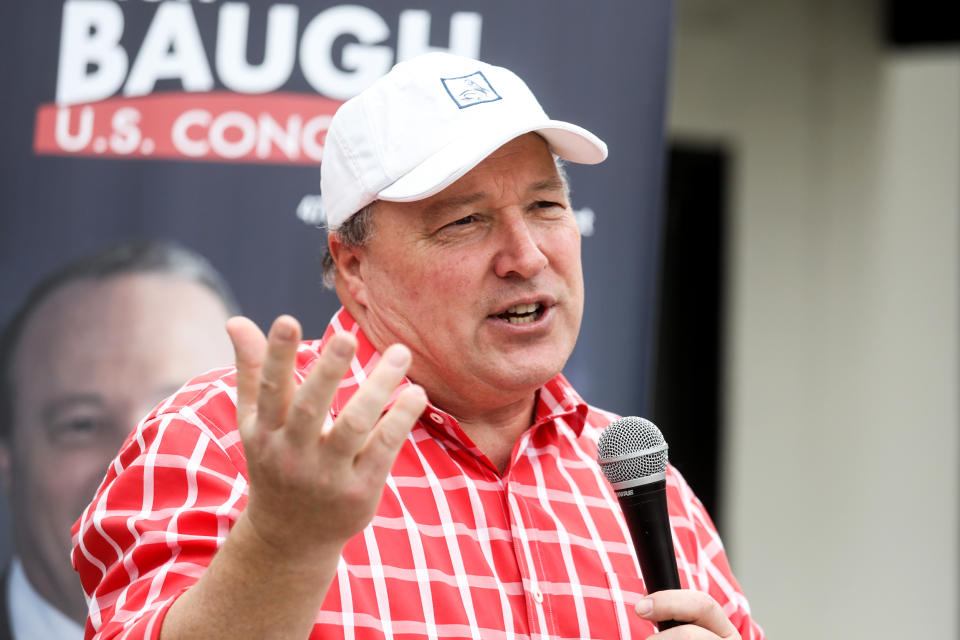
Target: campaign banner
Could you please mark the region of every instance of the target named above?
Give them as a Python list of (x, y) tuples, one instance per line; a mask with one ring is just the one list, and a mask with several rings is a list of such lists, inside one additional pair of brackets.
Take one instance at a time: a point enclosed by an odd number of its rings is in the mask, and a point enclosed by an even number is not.
[[(564, 372), (589, 403), (621, 413), (643, 413), (647, 407), (655, 314), (664, 118), (672, 7), (668, 0), (584, 2), (580, 0), (448, 0), (328, 2), (230, 2), (219, 0), (68, 0), (0, 3), (0, 37), (5, 55), (0, 77), (0, 322), (7, 322), (32, 287), (58, 266), (113, 242), (133, 238), (171, 238), (207, 258), (232, 286), (243, 312), (264, 328), (281, 312), (299, 317), (307, 337), (318, 337), (339, 304), (334, 293), (323, 288), (319, 261), (326, 238), (319, 201), (319, 173), (327, 127), (338, 106), (403, 60), (431, 50), (445, 50), (509, 67), (527, 82), (551, 117), (583, 125), (609, 143), (610, 158), (600, 166), (568, 165), (574, 207), (583, 236), (586, 307), (579, 343)], [(0, 537), (0, 557), (10, 543)]]

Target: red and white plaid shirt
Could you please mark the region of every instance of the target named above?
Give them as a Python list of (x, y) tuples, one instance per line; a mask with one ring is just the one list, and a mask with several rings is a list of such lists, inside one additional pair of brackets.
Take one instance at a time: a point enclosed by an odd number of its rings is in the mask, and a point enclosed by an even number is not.
[[(595, 460), (598, 434), (616, 416), (588, 407), (561, 374), (540, 389), (534, 423), (516, 445), (503, 475), (466, 436), (453, 417), (430, 405), (407, 439), (388, 478), (382, 501), (372, 522), (345, 546), (334, 581), (316, 618), (311, 638), (380, 639), (444, 638), (521, 639), (571, 638), (584, 639), (646, 638), (655, 628), (632, 611), (633, 603), (645, 593), (631, 539), (616, 498)], [(158, 638), (163, 615), (175, 598), (199, 578), (246, 504), (248, 486), (244, 454), (235, 421), (235, 376), (233, 368), (216, 370), (191, 381), (149, 415), (128, 438), (93, 500), (73, 529), (73, 561), (90, 601), (86, 638)], [(710, 593), (747, 640), (763, 639), (763, 633), (750, 617), (747, 601), (732, 575), (719, 538), (706, 512), (678, 472), (670, 467), (667, 478), (668, 503), (682, 585)], [(357, 334), (358, 353), (332, 404), (331, 415), (336, 415), (380, 358), (352, 317), (343, 309), (333, 319), (322, 341), (303, 342), (297, 357), (298, 378), (306, 375), (326, 340), (338, 330)]]

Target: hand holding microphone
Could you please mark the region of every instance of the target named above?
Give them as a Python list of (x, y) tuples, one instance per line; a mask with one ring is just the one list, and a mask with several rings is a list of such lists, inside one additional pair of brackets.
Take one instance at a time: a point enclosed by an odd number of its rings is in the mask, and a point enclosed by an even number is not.
[(740, 635), (713, 598), (703, 592), (681, 589), (666, 499), (666, 478), (668, 447), (659, 429), (651, 421), (636, 417), (623, 417), (611, 423), (603, 432), (598, 442), (598, 463), (617, 495), (636, 551), (643, 579), (649, 596), (636, 605), (637, 613), (643, 617), (656, 622), (661, 632), (680, 625), (695, 625), (725, 640), (739, 639)]

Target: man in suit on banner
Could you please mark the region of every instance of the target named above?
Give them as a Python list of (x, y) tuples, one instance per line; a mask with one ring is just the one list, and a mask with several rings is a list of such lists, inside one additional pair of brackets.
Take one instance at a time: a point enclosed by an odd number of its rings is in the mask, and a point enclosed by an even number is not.
[(0, 638), (27, 640), (82, 638), (87, 609), (80, 583), (69, 562), (69, 529), (98, 487), (109, 463), (134, 425), (156, 404), (198, 371), (214, 367), (230, 357), (230, 344), (222, 325), (237, 306), (222, 279), (203, 258), (179, 246), (158, 242), (129, 242), (109, 247), (65, 266), (38, 284), (5, 329), (0, 346), (0, 476), (11, 512), (14, 555), (4, 573), (0, 597)]

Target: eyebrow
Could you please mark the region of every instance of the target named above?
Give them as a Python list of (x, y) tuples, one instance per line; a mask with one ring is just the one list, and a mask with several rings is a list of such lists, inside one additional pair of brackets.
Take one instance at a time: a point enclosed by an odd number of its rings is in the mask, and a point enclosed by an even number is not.
[(566, 191), (566, 184), (560, 177), (552, 177), (535, 183), (528, 188), (528, 193), (544, 191), (556, 191), (554, 190)]
[(438, 217), (447, 212), (452, 210), (471, 205), (484, 199), (489, 195), (485, 192), (478, 192), (461, 196), (453, 196), (433, 203), (424, 209), (424, 213), (431, 218)]
[(41, 411), (41, 415), (44, 421), (49, 422), (56, 417), (59, 413), (76, 406), (95, 406), (100, 407), (105, 404), (104, 399), (101, 395), (89, 393), (79, 393), (77, 394), (70, 394), (56, 398), (43, 406)]
[[(452, 196), (433, 203), (424, 210), (425, 214), (430, 217), (437, 217), (450, 210), (468, 206), (481, 201), (489, 197), (489, 192), (480, 191), (460, 196)], [(565, 191), (565, 183), (558, 177), (550, 177), (532, 184), (526, 189), (527, 194), (534, 194), (545, 191)]]

